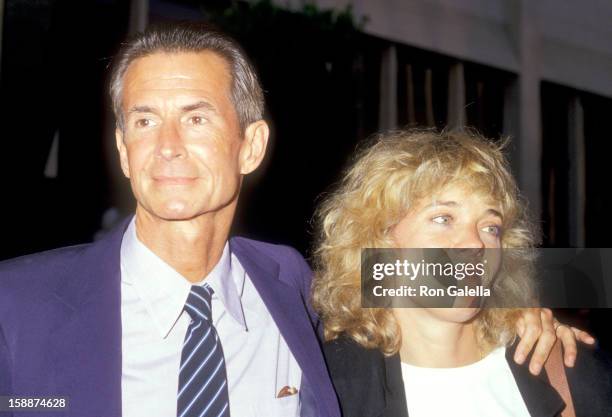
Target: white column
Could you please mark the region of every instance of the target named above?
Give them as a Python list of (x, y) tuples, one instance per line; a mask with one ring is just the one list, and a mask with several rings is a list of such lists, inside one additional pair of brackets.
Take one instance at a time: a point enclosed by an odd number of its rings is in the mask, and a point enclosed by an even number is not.
[(428, 67), (425, 71), (424, 91), (425, 101), (425, 107), (426, 125), (431, 127), (435, 126), (434, 106), (433, 101), (433, 71)]
[(56, 130), (54, 134), (52, 142), (45, 166), (44, 173), (44, 178), (57, 178), (59, 170), (59, 139), (60, 137), (59, 130)]
[(514, 38), (519, 63), (519, 72), (515, 85), (511, 86), (506, 95), (504, 123), (504, 133), (511, 136), (513, 140), (512, 164), (522, 193), (527, 199), (536, 221), (541, 218), (542, 202), (541, 190), (542, 150), (541, 117), (540, 77), (540, 41), (537, 18), (538, 14), (537, 3), (529, 0), (516, 0), (511, 3), (513, 20), (510, 31)]
[(520, 156), (518, 150), (518, 145), (520, 128), (519, 113), (519, 81), (518, 78), (506, 87), (504, 98), (503, 119), (503, 135), (511, 137), (511, 141), (507, 150), (509, 157), (512, 170), (516, 178), (518, 178)]
[(466, 125), (465, 92), (465, 88), (464, 65), (461, 63), (454, 63), (449, 70), (449, 77), (447, 123), (449, 128), (462, 128)]
[(585, 150), (584, 121), (584, 112), (580, 97), (576, 96), (569, 102), (568, 115), (568, 139), (569, 169), (570, 173), (569, 178), (569, 211), (570, 221), (569, 240), (571, 246), (578, 247), (585, 247), (585, 221), (586, 187)]
[(412, 66), (409, 64), (407, 64), (405, 73), (406, 77), (406, 97), (407, 105), (408, 125), (413, 126), (417, 124), (416, 115), (415, 105), (414, 88), (414, 83)]
[(397, 78), (398, 68), (396, 47), (392, 45), (386, 48), (383, 52), (381, 61), (380, 82), (379, 111), (379, 130), (385, 130), (397, 128)]

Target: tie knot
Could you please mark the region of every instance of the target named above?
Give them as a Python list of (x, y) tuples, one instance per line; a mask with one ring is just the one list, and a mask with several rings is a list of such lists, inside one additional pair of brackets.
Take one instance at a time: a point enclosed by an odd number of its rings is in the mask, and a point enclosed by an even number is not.
[(211, 298), (214, 291), (206, 282), (203, 286), (193, 285), (185, 305), (185, 309), (193, 320), (201, 321), (202, 320), (212, 320)]

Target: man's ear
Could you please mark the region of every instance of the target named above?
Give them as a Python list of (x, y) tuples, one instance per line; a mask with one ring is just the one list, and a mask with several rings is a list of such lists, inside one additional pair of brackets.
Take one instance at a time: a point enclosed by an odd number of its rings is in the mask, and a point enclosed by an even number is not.
[(260, 165), (264, 157), (268, 142), (269, 134), (269, 128), (267, 124), (264, 120), (259, 120), (249, 125), (246, 129), (240, 151), (239, 159), (240, 167), (240, 173), (244, 175), (251, 173)]
[(121, 168), (124, 174), (128, 178), (130, 178), (129, 165), (128, 160), (127, 149), (124, 141), (122, 129), (116, 128), (115, 133), (116, 140), (116, 144), (119, 154)]

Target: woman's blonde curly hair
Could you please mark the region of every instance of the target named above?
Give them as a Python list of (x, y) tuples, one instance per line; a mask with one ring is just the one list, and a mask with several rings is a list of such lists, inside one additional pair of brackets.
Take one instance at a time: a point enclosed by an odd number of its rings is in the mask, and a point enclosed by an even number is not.
[[(493, 142), (471, 131), (398, 130), (378, 135), (368, 142), (357, 154), (336, 189), (325, 197), (316, 214), (318, 234), (314, 255), (315, 277), (313, 284), (313, 304), (323, 321), (326, 341), (344, 334), (366, 348), (377, 348), (389, 355), (396, 353), (400, 348), (401, 334), (391, 309), (361, 308), (360, 283), (361, 249), (394, 247), (390, 231), (407, 213), (410, 208), (424, 198), (432, 198), (447, 185), (460, 185), (488, 198), (500, 207), (503, 218), (502, 248), (515, 248), (521, 257), (528, 256), (534, 244), (535, 233), (527, 218), (525, 207), (503, 152), (506, 141)], [(517, 309), (491, 308), (482, 310), (475, 320), (480, 343), (487, 348), (510, 342), (514, 335), (515, 322), (519, 315)], [(529, 262), (514, 262), (504, 259), (504, 278), (496, 281), (493, 293), (500, 294), (508, 305), (534, 298), (530, 277)]]

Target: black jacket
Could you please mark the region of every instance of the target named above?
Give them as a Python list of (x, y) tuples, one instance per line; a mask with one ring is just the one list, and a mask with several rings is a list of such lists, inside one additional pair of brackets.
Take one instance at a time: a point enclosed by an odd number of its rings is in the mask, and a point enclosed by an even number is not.
[[(341, 406), (343, 417), (408, 417), (408, 413), (400, 363), (399, 354), (387, 358), (378, 350), (366, 349), (347, 338), (340, 338), (324, 344), (324, 351), (330, 372)], [(577, 417), (612, 417), (612, 359), (602, 351), (580, 348), (575, 368), (565, 368)], [(530, 374), (527, 367), (518, 365), (512, 359), (514, 347), (506, 349), (506, 358), (527, 408), (532, 417), (550, 417), (559, 416), (565, 405), (558, 393), (550, 386), (545, 370), (537, 377)]]

